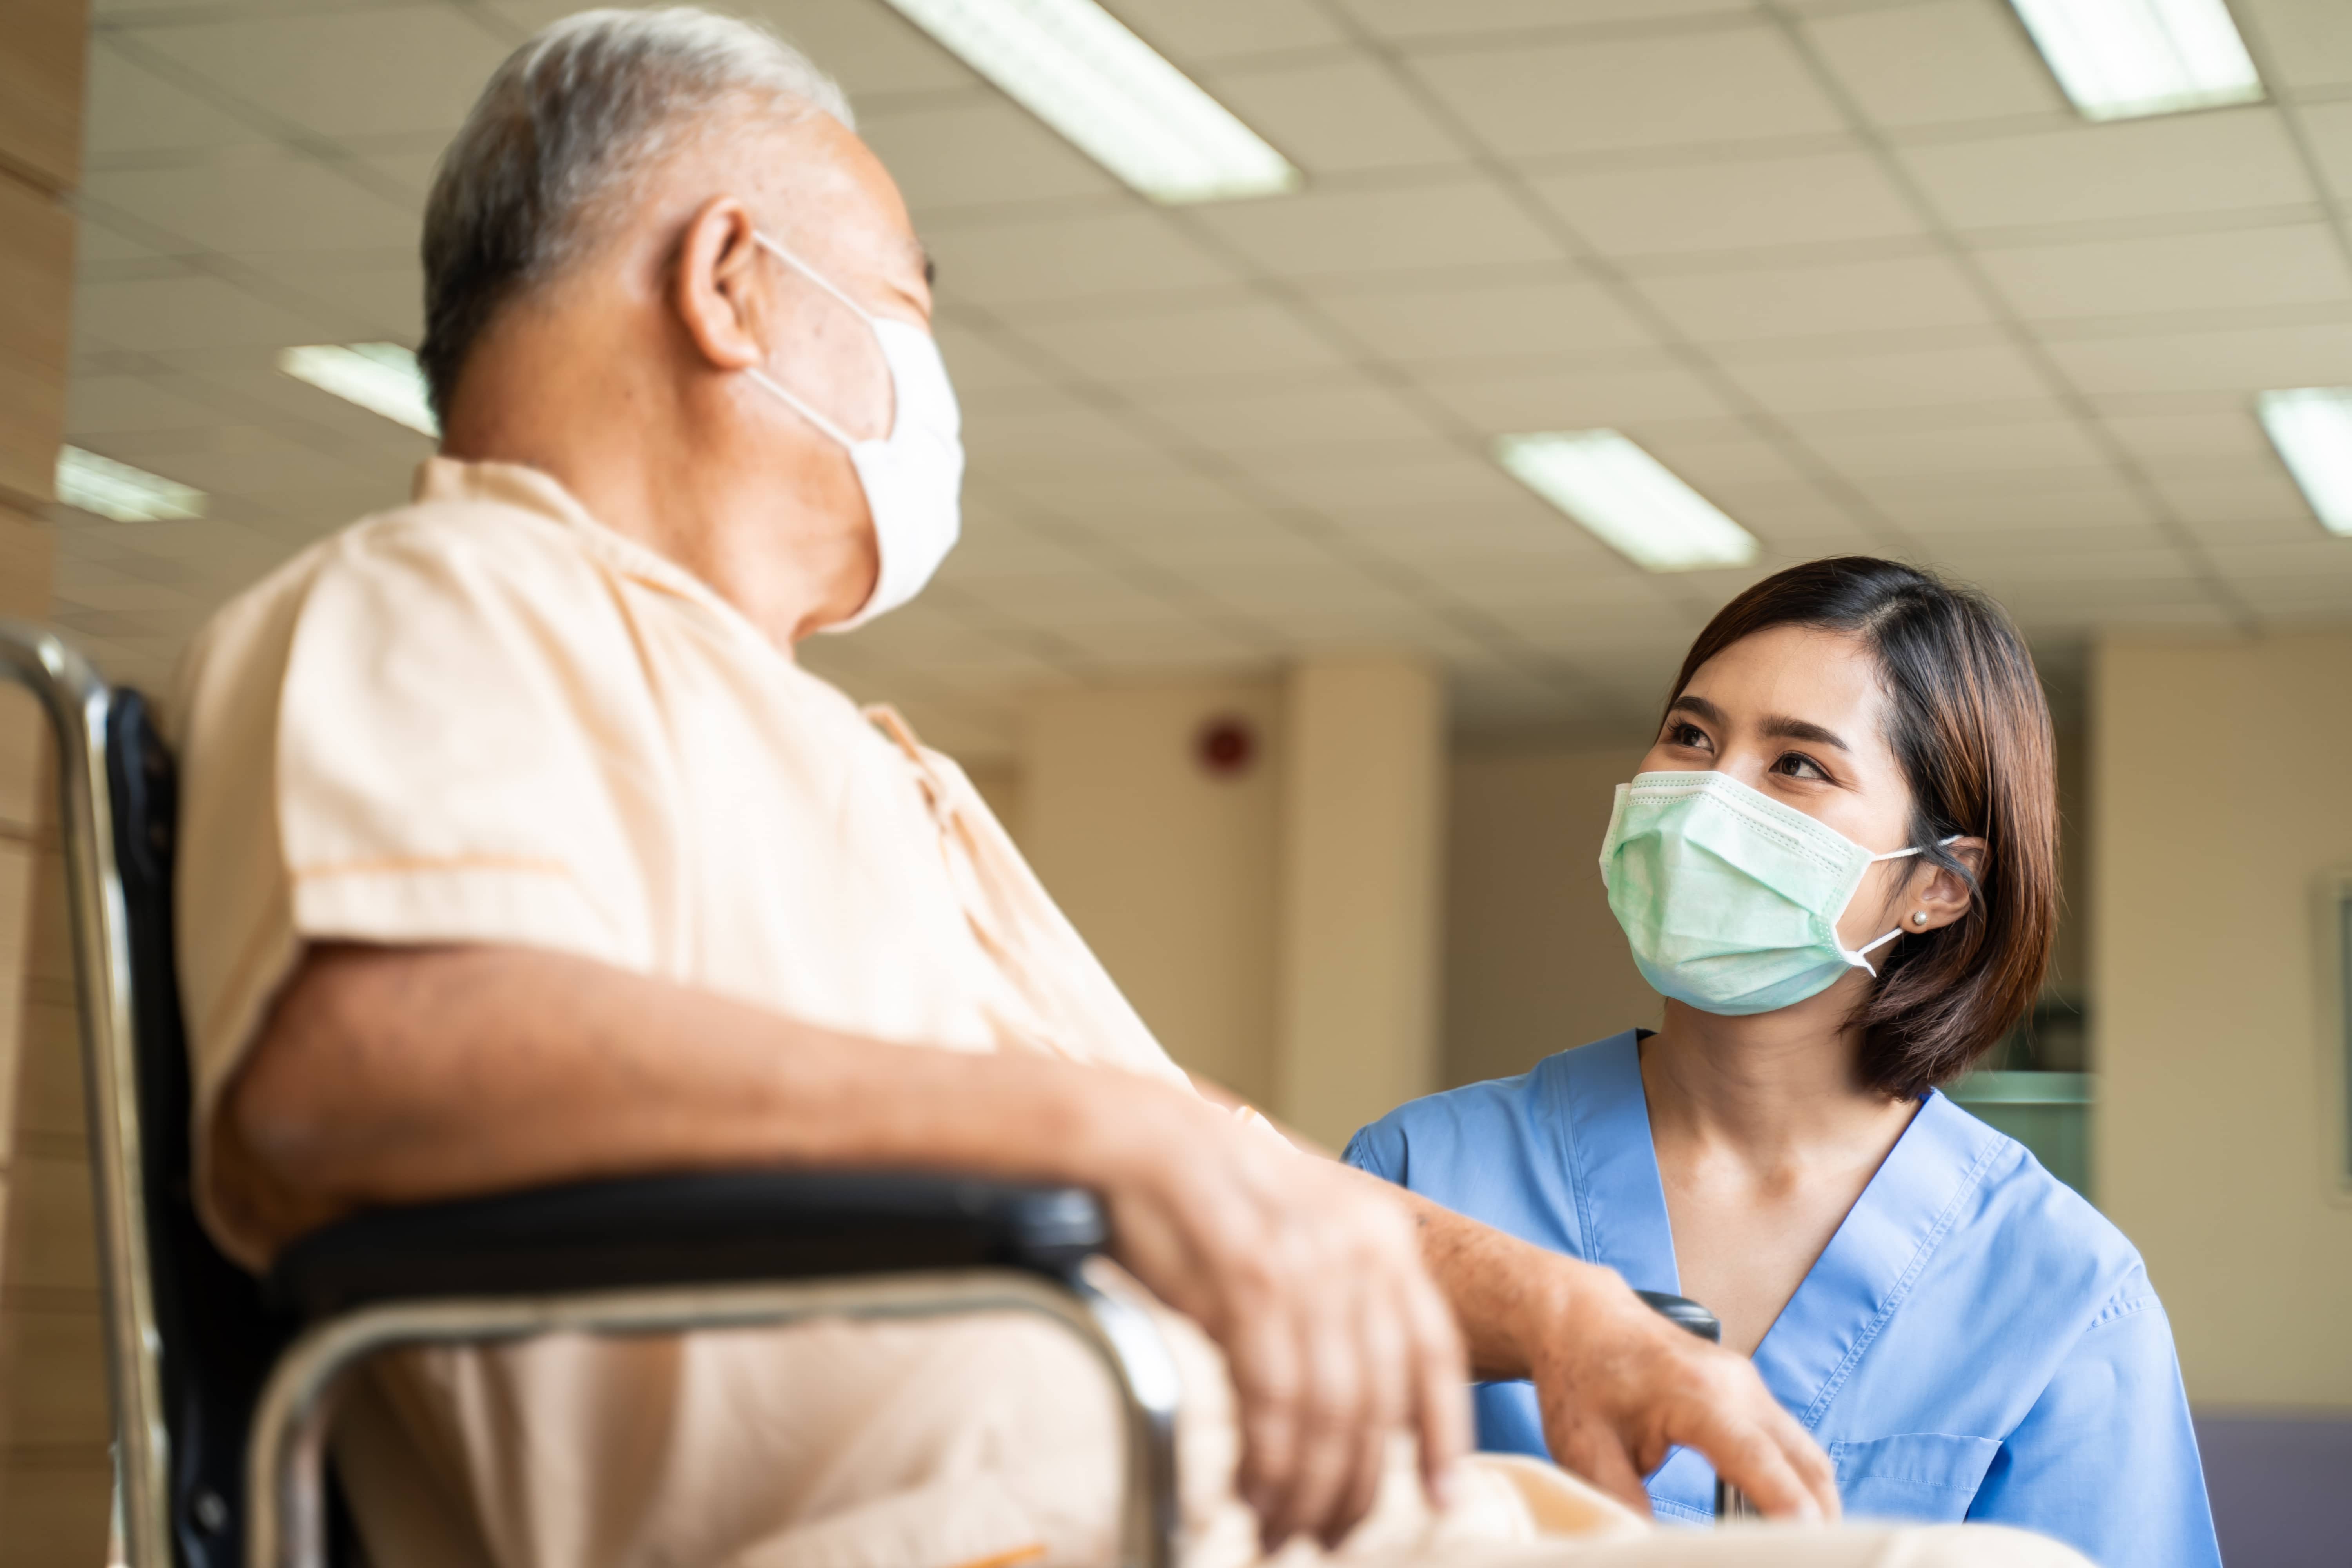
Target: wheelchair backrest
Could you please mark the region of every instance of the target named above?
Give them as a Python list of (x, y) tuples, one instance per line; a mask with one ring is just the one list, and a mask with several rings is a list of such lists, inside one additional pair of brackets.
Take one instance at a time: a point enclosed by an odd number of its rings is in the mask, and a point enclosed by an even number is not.
[(173, 941), (173, 866), (177, 818), (175, 766), (140, 693), (117, 688), (106, 708), (105, 757), (111, 830), (128, 949), (148, 1261), (163, 1420), (168, 1438), (171, 1551), (177, 1568), (240, 1568), (247, 1420), (262, 1381), (292, 1331), (289, 1322), (266, 1309), (256, 1279), (220, 1253), (197, 1221), (193, 1191), (191, 1079), (176, 979)]

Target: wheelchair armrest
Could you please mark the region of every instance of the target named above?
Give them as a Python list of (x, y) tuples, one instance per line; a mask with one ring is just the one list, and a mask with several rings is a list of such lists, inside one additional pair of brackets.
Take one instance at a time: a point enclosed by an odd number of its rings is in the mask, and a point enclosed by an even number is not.
[(1107, 1242), (1107, 1223), (1092, 1193), (1076, 1189), (909, 1173), (746, 1171), (602, 1180), (470, 1199), (363, 1213), (304, 1237), (282, 1253), (264, 1284), (269, 1302), (310, 1321), (385, 1301), (448, 1297), (501, 1297), (982, 1267), (1008, 1267), (1065, 1279)]

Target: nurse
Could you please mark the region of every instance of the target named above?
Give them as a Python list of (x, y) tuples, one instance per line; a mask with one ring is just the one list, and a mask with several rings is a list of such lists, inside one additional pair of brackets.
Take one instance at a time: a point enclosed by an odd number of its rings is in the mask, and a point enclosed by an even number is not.
[[(1664, 1022), (1549, 1057), (1527, 1074), (1415, 1100), (1357, 1133), (1349, 1162), (1519, 1237), (1616, 1269), (1634, 1287), (1696, 1298), (1831, 1456), (1850, 1513), (2020, 1525), (2065, 1540), (2107, 1568), (2218, 1568), (2219, 1555), (2168, 1323), (2137, 1252), (2117, 1230), (2025, 1151), (1938, 1093), (2016, 1024), (2042, 985), (2055, 918), (2058, 828), (2050, 720), (2032, 658), (2003, 615), (1982, 596), (1893, 562), (1847, 557), (1799, 565), (1751, 587), (1713, 618), (1684, 660), (1654, 744), (1617, 798), (1601, 858), (1607, 892), (1643, 976), (1664, 999)], [(1537, 1390), (1517, 1381), (1476, 1387), (1481, 1447), (1543, 1454)], [(1677, 1449), (1646, 1484), (1663, 1519), (1710, 1520), (1713, 1474), (1698, 1454)]]

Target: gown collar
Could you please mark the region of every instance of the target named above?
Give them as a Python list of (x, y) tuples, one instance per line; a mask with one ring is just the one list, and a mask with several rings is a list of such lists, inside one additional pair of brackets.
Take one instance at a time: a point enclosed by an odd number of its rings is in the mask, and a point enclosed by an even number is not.
[[(1778, 1400), (1810, 1428), (1817, 1425), (1849, 1374), (1904, 1299), (1983, 1179), (2003, 1140), (1933, 1089), (1754, 1352), (1754, 1364)], [(1640, 1072), (1638, 1030), (1563, 1055), (1554, 1088), (1588, 1259), (1613, 1268), (1634, 1288), (1679, 1294), (1679, 1275)]]

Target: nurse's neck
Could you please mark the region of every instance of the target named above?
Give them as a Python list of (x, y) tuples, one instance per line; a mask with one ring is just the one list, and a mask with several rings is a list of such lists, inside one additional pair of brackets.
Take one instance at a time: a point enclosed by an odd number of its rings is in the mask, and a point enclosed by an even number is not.
[(1642, 1043), (1641, 1074), (1683, 1293), (1710, 1308), (1723, 1322), (1726, 1346), (1751, 1354), (1910, 1123), (1919, 1102), (1891, 1100), (1864, 1083), (1859, 1072), (1860, 1036), (1846, 1026), (1857, 997), (1844, 980), (1818, 998), (1771, 1013), (1747, 1017), (1717, 1017), (1669, 1000), (1661, 1031)]
[(1780, 1149), (1795, 1152), (1822, 1142), (1892, 1144), (1916, 1109), (1916, 1101), (1894, 1102), (1864, 1082), (1859, 1070), (1861, 1032), (1848, 1025), (1856, 998), (1844, 982), (1804, 1003), (1757, 1016), (1724, 1017), (1667, 1000), (1662, 1029), (1643, 1042), (1642, 1069), (1654, 1130), (1742, 1148), (1760, 1157)]

